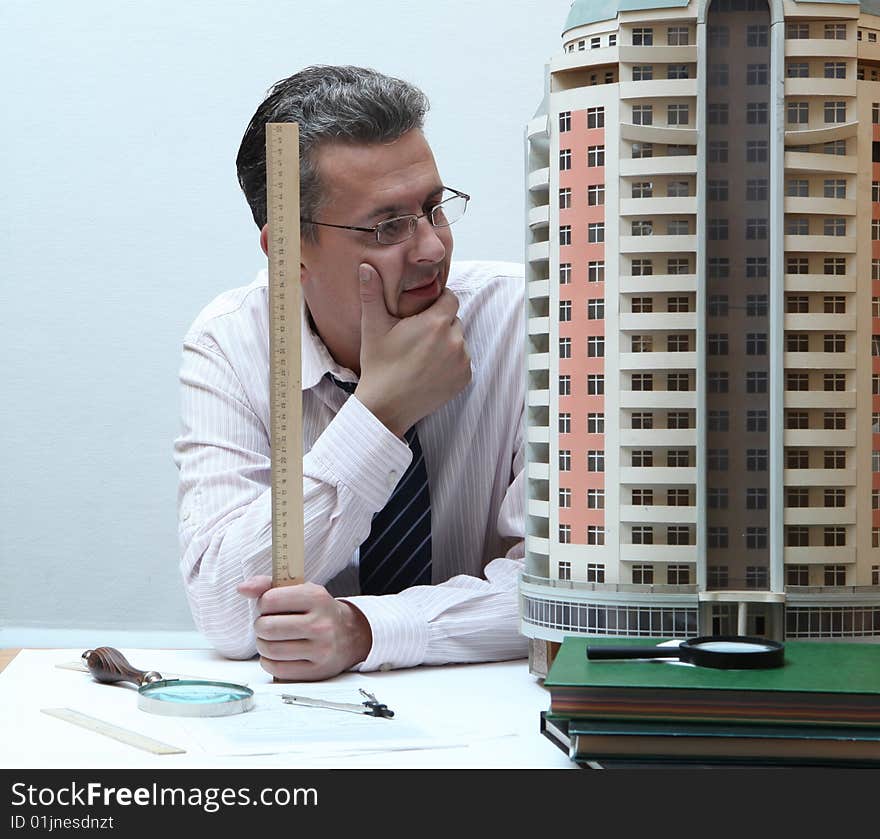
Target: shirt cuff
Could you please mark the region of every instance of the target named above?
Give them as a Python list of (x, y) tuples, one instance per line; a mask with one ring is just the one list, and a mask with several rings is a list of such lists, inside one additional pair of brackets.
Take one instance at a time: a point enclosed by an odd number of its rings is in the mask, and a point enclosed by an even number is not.
[(396, 436), (352, 394), (315, 443), (309, 453), (326, 471), (364, 500), (368, 507), (375, 512), (382, 509), (412, 460), (412, 452), (407, 443)]
[(428, 626), (422, 615), (402, 598), (392, 595), (377, 596), (363, 595), (341, 598), (361, 611), (369, 623), (372, 634), (372, 648), (366, 659), (351, 669), (363, 672), (411, 667), (420, 665), (425, 659), (428, 642)]

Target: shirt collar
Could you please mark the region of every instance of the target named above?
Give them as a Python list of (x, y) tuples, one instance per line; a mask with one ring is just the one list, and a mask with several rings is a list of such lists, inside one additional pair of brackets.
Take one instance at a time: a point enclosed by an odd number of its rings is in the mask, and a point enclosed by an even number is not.
[(353, 371), (338, 364), (331, 355), (318, 334), (312, 329), (305, 302), (303, 299), (301, 311), (302, 357), (302, 387), (304, 391), (316, 387), (328, 372), (338, 380), (348, 382), (357, 382), (358, 378)]

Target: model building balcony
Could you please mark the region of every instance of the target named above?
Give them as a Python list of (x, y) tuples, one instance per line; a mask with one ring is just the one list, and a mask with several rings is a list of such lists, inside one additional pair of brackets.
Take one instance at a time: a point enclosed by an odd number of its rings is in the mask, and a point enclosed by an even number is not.
[(697, 405), (697, 391), (663, 391), (659, 390), (645, 391), (621, 390), (619, 394), (619, 403), (621, 408), (648, 409), (695, 409)]
[(852, 391), (836, 391), (811, 390), (807, 391), (784, 391), (784, 408), (823, 409), (837, 409), (856, 408), (856, 393)]
[(834, 40), (821, 38), (785, 39), (785, 58), (802, 57), (815, 57), (842, 58), (855, 57), (857, 53), (857, 42), (853, 40)]
[(620, 468), (618, 472), (621, 484), (640, 485), (672, 485), (679, 486), (683, 484), (692, 485), (696, 483), (697, 470), (693, 467), (639, 467), (628, 466)]
[(822, 172), (848, 174), (855, 174), (858, 169), (858, 158), (854, 155), (840, 155), (810, 152), (794, 152), (786, 151), (784, 155), (784, 167), (789, 172)]
[(856, 482), (856, 472), (855, 468), (837, 469), (824, 469), (820, 468), (804, 469), (786, 469), (784, 471), (784, 485), (791, 487), (841, 487), (854, 486)]
[(667, 253), (690, 252), (696, 251), (697, 243), (697, 235), (670, 235), (656, 234), (654, 235), (625, 235), (619, 237), (619, 248), (621, 253)]
[[(817, 314), (785, 314), (783, 324), (783, 329), (798, 332), (812, 331), (823, 332), (839, 332), (856, 331), (856, 313), (836, 314)], [(785, 290), (789, 290), (787, 284)]]
[[(697, 170), (697, 155), (667, 155), (647, 158), (621, 158), (618, 163), (620, 175), (626, 177), (684, 174), (695, 174)], [(821, 157), (826, 157), (826, 155), (815, 155)]]
[(839, 564), (853, 564), (856, 560), (856, 550), (854, 546), (833, 547), (819, 546), (811, 547), (784, 547), (783, 561), (788, 564), (814, 564), (818, 565)]
[(528, 189), (531, 191), (540, 191), (549, 189), (549, 168), (542, 168), (529, 173), (528, 178)]
[(638, 294), (672, 292), (695, 292), (697, 288), (697, 279), (695, 274), (655, 274), (651, 275), (623, 275), (619, 277), (620, 292)]
[(697, 519), (697, 506), (636, 505), (621, 505), (620, 510), (620, 522), (625, 523), (652, 524), (695, 524)]
[(640, 64), (649, 64), (670, 62), (675, 63), (692, 63), (697, 61), (697, 44), (692, 44), (677, 46), (657, 45), (657, 46), (627, 45), (618, 45), (618, 55), (621, 62)]
[(677, 216), (695, 216), (697, 211), (697, 200), (695, 196), (677, 197), (624, 198), (619, 203), (621, 216), (653, 216), (673, 214)]
[(845, 525), (854, 525), (856, 521), (856, 511), (854, 507), (787, 507), (784, 511), (784, 525), (801, 525), (805, 526), (820, 525), (836, 526)]

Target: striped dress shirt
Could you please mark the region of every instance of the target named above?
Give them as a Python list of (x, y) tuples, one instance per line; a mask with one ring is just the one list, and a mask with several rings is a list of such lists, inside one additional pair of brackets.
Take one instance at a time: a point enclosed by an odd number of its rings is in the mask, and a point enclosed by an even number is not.
[[(472, 363), (472, 381), (459, 395), (416, 424), (430, 479), (432, 525), (432, 586), (415, 586), (393, 595), (359, 595), (358, 547), (369, 534), (373, 515), (384, 506), (413, 457), (407, 444), (388, 430), (355, 396), (348, 396), (325, 375), (355, 382), (354, 372), (338, 366), (302, 314), (303, 450), (305, 577), (355, 605), (369, 621), (373, 639), (370, 655), (355, 669), (374, 670), (429, 664), (499, 660), (526, 656), (527, 642), (519, 632), (518, 579), (524, 552), (525, 497), (524, 454), (524, 280), (522, 266), (507, 263), (453, 262), (447, 286), (459, 298), (459, 314)], [(173, 454), (179, 470), (178, 516), (182, 575), (195, 624), (219, 652), (234, 659), (255, 656), (256, 603), (235, 591), (238, 583), (257, 574), (271, 574), (271, 501), (267, 271), (263, 270), (251, 285), (221, 294), (200, 313), (185, 337), (180, 377), (182, 423)]]

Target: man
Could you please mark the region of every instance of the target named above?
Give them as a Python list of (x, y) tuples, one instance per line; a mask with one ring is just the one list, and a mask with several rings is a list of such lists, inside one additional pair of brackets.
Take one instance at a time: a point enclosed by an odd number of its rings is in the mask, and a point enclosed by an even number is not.
[(295, 121), (300, 125), (301, 183), (301, 281), (304, 299), (302, 352), (305, 584), (272, 589), (267, 271), (248, 286), (221, 295), (200, 314), (185, 338), (182, 370), (182, 429), (174, 448), (180, 473), (179, 514), (182, 571), (195, 623), (221, 653), (238, 659), (260, 653), (262, 666), (277, 678), (298, 681), (328, 678), (354, 667), (365, 670), (451, 662), (498, 660), (526, 655), (526, 643), (519, 633), (517, 578), (523, 554), (524, 511), (522, 270), (499, 262), (452, 265), (452, 225), (463, 213), (469, 196), (444, 186), (421, 128), (428, 104), (422, 92), (400, 80), (355, 67), (310, 67), (274, 85), (250, 122), (237, 157), (238, 177), (266, 248), (265, 123)]

